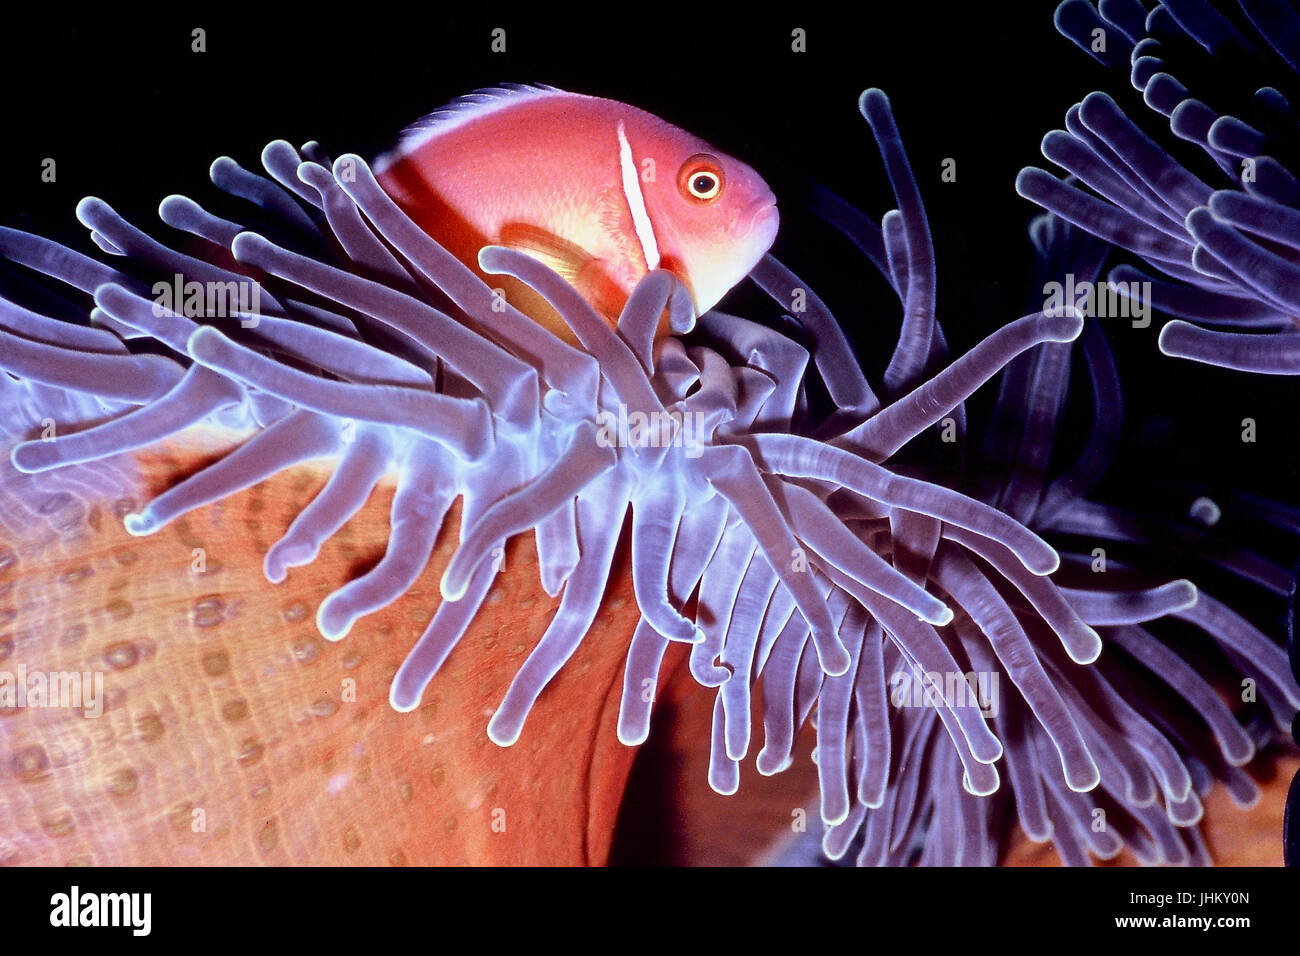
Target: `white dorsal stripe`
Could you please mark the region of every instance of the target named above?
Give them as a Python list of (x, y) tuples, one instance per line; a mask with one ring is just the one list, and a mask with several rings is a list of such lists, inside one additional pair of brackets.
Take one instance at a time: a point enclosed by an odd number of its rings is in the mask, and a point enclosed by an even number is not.
[(636, 166), (626, 134), (624, 122), (620, 120), (617, 126), (620, 156), (621, 175), (623, 191), (631, 213), (635, 230), (649, 270), (656, 270), (660, 263), (660, 255), (652, 224), (646, 207)]

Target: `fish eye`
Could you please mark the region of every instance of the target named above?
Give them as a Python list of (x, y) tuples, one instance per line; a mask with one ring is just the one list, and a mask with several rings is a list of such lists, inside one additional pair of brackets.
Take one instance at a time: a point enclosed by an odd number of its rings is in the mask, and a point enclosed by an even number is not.
[(707, 154), (697, 154), (686, 161), (681, 168), (678, 179), (681, 192), (690, 199), (701, 202), (711, 202), (719, 196), (724, 184), (724, 178), (720, 163), (715, 157)]

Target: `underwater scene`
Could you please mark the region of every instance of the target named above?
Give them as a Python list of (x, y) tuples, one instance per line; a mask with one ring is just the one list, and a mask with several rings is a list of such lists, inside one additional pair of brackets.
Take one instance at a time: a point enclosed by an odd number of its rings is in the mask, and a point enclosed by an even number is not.
[[(1275, 867), (1300, 862), (1295, 597), (1300, 531), (1300, 8), (1286, 0), (1068, 0), (830, 11), (643, 10), (631, 19), (495, 10), (256, 20), (224, 10), (58, 24), (5, 34), (0, 179), (0, 865), (26, 867)], [(38, 915), (55, 927), (107, 925), (108, 905), (60, 877), (63, 895)]]

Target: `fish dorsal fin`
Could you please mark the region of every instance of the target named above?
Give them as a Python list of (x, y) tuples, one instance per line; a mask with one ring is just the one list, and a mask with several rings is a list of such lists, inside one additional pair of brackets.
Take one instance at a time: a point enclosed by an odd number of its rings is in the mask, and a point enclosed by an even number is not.
[(498, 86), (479, 89), (454, 99), (406, 127), (402, 132), (397, 146), (385, 159), (391, 160), (411, 152), (432, 138), (496, 111), (529, 100), (558, 95), (575, 95), (546, 84), (524, 84), (506, 83)]

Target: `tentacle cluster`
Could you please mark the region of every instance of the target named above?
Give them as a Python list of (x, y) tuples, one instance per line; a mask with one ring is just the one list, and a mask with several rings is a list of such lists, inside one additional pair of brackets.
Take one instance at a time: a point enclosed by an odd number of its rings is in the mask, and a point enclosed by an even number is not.
[[(568, 321), (583, 348), (572, 349), (513, 309), (402, 214), (356, 155), (330, 162), (317, 147), (274, 142), (263, 152), (264, 177), (221, 158), (211, 168), (214, 184), (243, 203), (261, 232), (174, 195), (160, 204), (159, 215), (196, 252), (179, 252), (130, 224), (100, 199), (83, 200), (77, 215), (115, 267), (16, 229), (0, 233), (4, 257), (91, 298), (88, 328), (3, 300), (6, 387), (33, 403), (49, 392), (87, 397), (95, 409), (12, 447), (12, 466), (26, 474), (43, 474), (119, 456), (207, 420), (254, 429), (237, 449), (124, 517), (131, 534), (149, 535), (186, 513), (308, 459), (336, 458), (333, 477), (266, 555), (266, 577), (279, 582), (355, 514), (384, 473), (398, 476), (387, 554), (372, 570), (328, 596), (316, 614), (321, 634), (340, 640), (360, 618), (400, 597), (424, 567), (452, 501), (464, 497), (461, 543), (440, 582), (444, 600), (395, 678), (390, 699), (397, 709), (412, 709), (482, 603), (499, 566), (490, 557), (512, 535), (535, 530), (543, 584), (562, 598), (555, 619), (518, 674), (488, 731), (501, 744), (514, 742), (534, 701), (587, 633), (599, 605), (621, 528), (631, 516), (635, 589), (644, 619), (633, 643), (621, 733), (630, 742), (644, 738), (648, 727), (641, 682), (654, 679), (668, 641), (693, 644), (692, 671), (707, 686), (726, 685), (732, 755), (744, 753), (748, 677), (794, 618), (781, 652), (799, 661), (805, 644), (818, 672), (842, 675), (851, 665), (833, 589), (905, 622), (911, 654), (948, 660), (931, 627), (951, 620), (951, 609), (849, 532), (826, 498), (802, 485), (845, 484), (859, 505), (884, 516), (895, 505), (961, 528), (986, 546), (1003, 548), (1031, 576), (1054, 570), (1058, 557), (1043, 541), (993, 509), (939, 487), (892, 474), (863, 455), (789, 435), (808, 355), (793, 341), (753, 323), (717, 312), (700, 320), (702, 346), (653, 336), (665, 307), (678, 331), (692, 328), (689, 298), (669, 273), (656, 272), (640, 284), (613, 330), (559, 277), (525, 254), (489, 246), (479, 257), (485, 272), (515, 276), (545, 296)], [(882, 408), (852, 367), (841, 335), (814, 356), (843, 407), (870, 411), (861, 445), (881, 459), (932, 424), (1023, 348), (1078, 333), (1077, 319), (1030, 316), (913, 392)], [(1000, 749), (972, 709), (955, 711), (950, 728), (986, 761)], [(770, 259), (756, 277), (771, 293), (787, 299), (793, 276)], [(204, 292), (160, 301), (172, 286)], [(650, 422), (626, 435), (609, 422)], [(699, 592), (694, 620), (682, 611)]]
[[(1108, 276), (1117, 289), (1130, 293), (1148, 282), (1152, 306), (1179, 318), (1164, 325), (1159, 342), (1164, 354), (1234, 369), (1269, 374), (1300, 375), (1300, 128), (1293, 103), (1300, 64), (1300, 16), (1287, 3), (1237, 0), (1244, 19), (1235, 22), (1201, 0), (1163, 0), (1148, 13), (1139, 0), (1114, 0), (1094, 5), (1086, 0), (1065, 0), (1056, 11), (1057, 28), (1105, 66), (1128, 70), (1147, 107), (1166, 118), (1175, 140), (1189, 143), (1187, 164), (1150, 136), (1105, 93), (1095, 91), (1068, 112), (1064, 130), (1051, 131), (1041, 145), (1044, 156), (1070, 174), (1063, 180), (1035, 167), (1023, 170), (1016, 185), (1021, 194), (1087, 231), (1132, 252), (1157, 272), (1153, 275), (1128, 265), (1117, 265)], [(1214, 88), (1190, 91), (1174, 74), (1177, 65), (1212, 57)], [(1281, 86), (1260, 85), (1259, 77), (1278, 72)], [(1237, 91), (1242, 76), (1251, 87)]]
[[(1206, 863), (1209, 857), (1196, 828), (1202, 799), (1217, 779), (1243, 807), (1257, 799), (1257, 789), (1242, 767), (1279, 732), (1285, 737), (1300, 697), (1283, 648), (1252, 623), (1184, 578), (1149, 587), (1150, 580), (1173, 562), (1169, 544), (1184, 545), (1210, 571), (1222, 571), (1280, 604), (1290, 585), (1287, 570), (1239, 549), (1194, 523), (1163, 520), (1096, 503), (1083, 497), (1105, 470), (1120, 429), (1119, 386), (1100, 323), (1091, 321), (1076, 344), (1042, 346), (1008, 367), (975, 474), (987, 500), (1044, 534), (1064, 536), (1087, 550), (1063, 549), (1060, 594), (1101, 637), (1105, 649), (1092, 667), (1070, 666), (1046, 639), (1032, 593), (985, 587), (981, 604), (970, 570), (964, 578), (941, 556), (934, 575), (941, 588), (973, 597), (953, 625), (975, 671), (998, 667), (1020, 693), (1005, 694), (993, 722), (1007, 747), (1008, 791), (1001, 800), (977, 801), (961, 790), (947, 754), (929, 755), (924, 714), (900, 712), (897, 734), (910, 759), (884, 801), (859, 808), (845, 825), (828, 831), (824, 847), (832, 856), (847, 850), (854, 823), (858, 824), (862, 862), (993, 863), (1006, 837), (1008, 804), (1023, 832), (1036, 842), (1051, 839), (1066, 863), (1112, 857), (1127, 847), (1141, 862)], [(1028, 636), (1100, 772), (1099, 787), (1080, 788), (1057, 767), (1040, 712), (1008, 654), (993, 662), (979, 639), (981, 630), (997, 648), (1008, 634)], [(1088, 282), (1095, 278), (1107, 250), (1052, 217), (1041, 217), (1031, 231), (1049, 280), (1070, 270)], [(1070, 376), (1073, 352), (1088, 371), (1095, 405), (1094, 430), (1080, 453), (1055, 475), (1049, 470)], [(1256, 700), (1256, 688), (1262, 709), (1229, 706), (1233, 700)], [(1262, 505), (1237, 510), (1266, 521)]]
[[(1241, 805), (1256, 799), (1256, 787), (1241, 767), (1279, 730), (1285, 735), (1300, 698), (1284, 649), (1254, 625), (1185, 579), (1151, 582), (1170, 561), (1167, 542), (1184, 544), (1207, 564), (1280, 597), (1290, 588), (1287, 570), (1235, 548), (1192, 524), (1164, 522), (1095, 503), (1083, 497), (1105, 472), (1121, 428), (1118, 379), (1101, 326), (1092, 320), (1077, 342), (1045, 342), (1009, 364), (1002, 376), (998, 403), (978, 460), (964, 471), (984, 502), (1035, 531), (1089, 543), (1082, 553), (1063, 552), (1064, 567), (1050, 578), (1028, 574), (1005, 549), (977, 540), (949, 521), (927, 528), (924, 517), (897, 505), (885, 516), (844, 510), (848, 526), (955, 610), (953, 622), (934, 631), (957, 664), (957, 689), (981, 701), (1001, 747), (1009, 786), (1001, 788), (998, 772), (944, 741), (944, 696), (953, 672), (909, 655), (903, 632), (909, 624), (886, 610), (841, 599), (854, 672), (827, 677), (806, 664), (793, 673), (775, 649), (762, 675), (768, 744), (757, 761), (761, 772), (780, 770), (797, 726), (811, 716), (816, 725), (824, 854), (838, 860), (855, 848), (859, 864), (994, 864), (1006, 843), (1011, 820), (1035, 841), (1053, 840), (1066, 863), (1113, 857), (1126, 847), (1142, 862), (1209, 862), (1197, 829), (1202, 799), (1217, 778)], [(900, 205), (877, 226), (829, 197), (823, 202), (827, 218), (866, 252), (899, 296), (905, 331), (919, 313), (929, 333), (913, 331), (911, 356), (894, 355), (888, 367), (922, 374), (926, 348), (943, 349), (930, 291), (920, 296), (908, 277), (919, 276), (932, 291), (933, 255), (922, 209), (883, 98), (869, 92), (862, 107), (879, 139)], [(1049, 281), (1071, 271), (1082, 281), (1095, 281), (1109, 248), (1052, 216), (1042, 216), (1030, 231)], [(1052, 468), (1074, 353), (1088, 371), (1095, 403), (1093, 432), (1076, 457)], [(876, 457), (880, 446), (857, 444), (870, 428), (840, 418), (831, 433), (819, 432), (830, 447)], [(1235, 714), (1230, 701), (1256, 697), (1268, 711)], [(1109, 548), (1128, 553), (1132, 568), (1104, 556)], [(759, 448), (792, 441), (758, 436)]]

